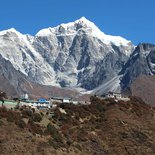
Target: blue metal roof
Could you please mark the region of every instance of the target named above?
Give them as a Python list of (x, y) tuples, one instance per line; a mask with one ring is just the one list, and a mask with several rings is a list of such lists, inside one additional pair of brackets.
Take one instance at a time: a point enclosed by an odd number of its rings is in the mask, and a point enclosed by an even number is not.
[(37, 101), (40, 102), (47, 102), (47, 100), (43, 98), (41, 98)]

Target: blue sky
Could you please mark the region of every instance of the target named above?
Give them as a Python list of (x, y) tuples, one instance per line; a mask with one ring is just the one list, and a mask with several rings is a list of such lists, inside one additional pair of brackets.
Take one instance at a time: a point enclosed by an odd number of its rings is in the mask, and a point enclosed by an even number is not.
[(96, 24), (104, 33), (112, 35), (118, 35), (132, 41), (135, 45), (141, 42), (146, 42), (155, 43), (155, 1), (153, 0), (92, 0), (1, 0), (0, 5), (0, 30), (4, 30), (13, 27), (22, 33), (28, 33), (34, 35), (41, 29), (49, 27), (53, 27), (58, 25), (58, 24), (70, 22), (80, 18), (84, 16), (88, 19)]

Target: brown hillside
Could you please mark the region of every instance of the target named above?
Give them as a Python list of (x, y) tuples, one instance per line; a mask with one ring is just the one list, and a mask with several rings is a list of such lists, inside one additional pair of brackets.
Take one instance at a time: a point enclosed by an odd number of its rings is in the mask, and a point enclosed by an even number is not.
[(137, 78), (132, 84), (130, 88), (131, 90), (131, 92), (133, 96), (137, 96), (141, 98), (147, 103), (154, 105), (155, 105), (155, 76), (141, 76)]
[(132, 97), (131, 101), (125, 102), (121, 101), (117, 102), (113, 100), (102, 100), (95, 97), (91, 97), (92, 104), (86, 105), (60, 104), (58, 108), (55, 109), (54, 114), (55, 114), (52, 118), (48, 119), (50, 117), (45, 113), (36, 113), (32, 110), (23, 108), (19, 110), (11, 111), (4, 108), (0, 108), (0, 154), (7, 155), (29, 155), (33, 154), (42, 155), (132, 155), (140, 155), (145, 154), (151, 155), (155, 154), (155, 110), (151, 106), (146, 104), (140, 99)]

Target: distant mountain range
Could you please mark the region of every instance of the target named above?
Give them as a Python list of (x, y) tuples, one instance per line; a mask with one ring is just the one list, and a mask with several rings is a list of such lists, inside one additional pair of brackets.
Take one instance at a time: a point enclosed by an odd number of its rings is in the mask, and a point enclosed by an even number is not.
[(35, 36), (28, 35), (24, 35), (12, 28), (11, 29), (0, 32), (0, 74), (1, 84), (0, 89), (8, 90), (7, 86), (17, 94), (28, 92), (30, 87), (33, 87), (33, 84), (38, 85), (46, 85), (47, 87), (52, 86), (60, 88), (66, 88), (84, 93), (90, 93), (92, 92), (101, 95), (108, 91), (115, 91), (120, 92), (128, 87), (135, 79), (141, 75), (154, 75), (155, 71), (155, 45), (144, 43), (140, 44), (136, 47), (129, 41), (119, 36), (115, 36), (107, 35), (99, 30), (97, 26), (84, 17), (71, 23), (58, 25), (57, 27), (40, 30)]

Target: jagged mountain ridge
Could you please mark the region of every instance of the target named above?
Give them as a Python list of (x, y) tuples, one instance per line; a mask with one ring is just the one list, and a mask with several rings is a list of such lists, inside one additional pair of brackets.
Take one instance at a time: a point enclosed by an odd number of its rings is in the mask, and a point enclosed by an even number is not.
[(129, 59), (126, 63), (122, 69), (123, 70), (119, 73), (123, 75), (121, 82), (121, 86), (123, 89), (127, 87), (137, 78), (142, 75), (154, 75), (155, 73), (155, 45), (147, 43), (140, 43), (135, 49), (133, 53), (131, 55)]
[[(56, 27), (44, 29), (38, 32), (36, 36), (24, 35), (18, 32), (14, 29), (10, 29), (5, 31), (0, 31), (0, 53), (3, 59), (7, 60), (11, 63), (15, 70), (19, 71), (31, 80), (40, 84), (56, 86), (64, 87), (79, 88), (83, 88), (87, 90), (92, 90), (102, 84), (109, 81), (114, 77), (117, 77), (124, 64), (125, 64), (134, 48), (133, 44), (125, 39), (117, 36), (113, 36), (107, 35), (100, 31), (94, 24), (83, 17), (82, 18), (73, 22), (66, 24), (62, 24)], [(114, 87), (113, 89), (119, 89)]]

